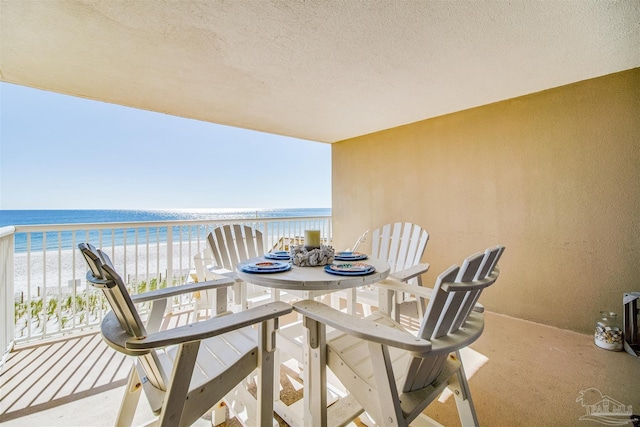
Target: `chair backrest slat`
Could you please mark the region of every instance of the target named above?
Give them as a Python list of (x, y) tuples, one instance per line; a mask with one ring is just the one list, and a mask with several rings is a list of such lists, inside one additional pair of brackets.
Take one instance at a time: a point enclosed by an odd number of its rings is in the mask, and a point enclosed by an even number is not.
[(233, 234), (234, 225), (230, 226), (226, 226), (222, 227), (222, 233), (224, 236), (224, 250), (221, 249), (225, 257), (223, 267), (233, 271), (235, 266), (238, 262), (237, 247), (237, 243), (234, 238), (234, 232)]
[(388, 260), (389, 256), (389, 239), (391, 228), (391, 224), (386, 224), (382, 227), (374, 230), (373, 234), (372, 249), (372, 256), (381, 259)]
[(398, 266), (399, 248), (401, 240), (401, 232), (402, 230), (401, 223), (395, 223), (391, 229), (391, 233), (388, 237), (384, 236), (383, 239), (387, 238), (388, 244), (388, 255), (387, 260), (391, 268), (390, 271), (392, 273), (398, 270)]
[[(494, 271), (498, 261), (504, 249), (502, 246), (497, 246), (492, 248), (488, 248), (485, 252), (482, 263), (479, 268), (476, 277), (472, 280), (477, 281), (485, 279)], [(452, 331), (458, 330), (466, 320), (481, 295), (483, 289), (479, 289), (469, 292), (466, 296), (458, 316), (454, 321), (451, 328)]]
[(249, 258), (257, 257), (264, 254), (263, 233), (256, 229), (246, 226), (244, 230), (245, 234), (245, 240), (248, 250)]
[(401, 269), (405, 269), (421, 262), (421, 258), (426, 247), (427, 238), (428, 234), (417, 225), (407, 224), (406, 226), (411, 229), (410, 240), (406, 254), (405, 260)]
[(483, 289), (479, 289), (477, 290), (471, 291), (465, 294), (464, 299), (462, 303), (459, 311), (451, 326), (451, 330), (454, 331), (458, 330), (462, 325), (462, 324), (468, 317), (470, 313), (477, 301)]
[[(253, 246), (249, 244), (249, 240), (254, 238), (250, 235), (243, 235), (243, 228), (239, 225), (233, 225), (233, 232), (234, 244), (233, 246), (236, 250), (235, 254), (234, 265), (236, 265), (242, 259), (247, 259), (251, 258), (250, 250)], [(247, 231), (250, 233), (250, 230)]]
[(407, 377), (403, 388), (403, 392), (415, 390), (423, 388), (427, 384), (431, 384), (436, 376), (437, 377), (448, 357), (448, 354), (421, 358), (413, 358), (410, 364)]
[[(448, 292), (447, 301), (432, 335), (430, 338), (439, 338), (446, 335), (450, 332), (454, 332), (451, 327), (458, 316), (463, 304), (463, 302), (469, 293), (467, 290)], [(477, 273), (485, 255), (479, 252), (466, 258), (463, 263), (454, 282), (457, 283), (463, 283), (472, 282)]]
[(406, 224), (404, 228), (401, 223), (396, 223), (394, 226), (394, 233), (393, 237), (394, 243), (394, 250), (397, 250), (397, 254), (395, 258), (395, 271), (399, 271), (408, 268), (406, 264), (410, 256), (409, 252), (411, 245), (411, 234), (412, 224)]
[(502, 246), (495, 246), (497, 247), (486, 249), (489, 253), (487, 257), (487, 262), (483, 267), (479, 276), (479, 279), (485, 278), (489, 276), (493, 271), (499, 260), (505, 248)]
[[(220, 227), (213, 230), (213, 231), (208, 234), (207, 239), (212, 255), (216, 262), (216, 268), (225, 268), (225, 261), (228, 265), (228, 254), (226, 254), (226, 248), (224, 244), (219, 247), (217, 242), (224, 242), (224, 238), (222, 233), (223, 229)], [(223, 251), (225, 252), (223, 255)]]
[(441, 288), (441, 284), (445, 282), (453, 282), (458, 274), (459, 268), (457, 265), (453, 265), (438, 276), (429, 303), (425, 312), (418, 336), (425, 339), (430, 339), (438, 324), (440, 316), (447, 301), (448, 297), (448, 293)]

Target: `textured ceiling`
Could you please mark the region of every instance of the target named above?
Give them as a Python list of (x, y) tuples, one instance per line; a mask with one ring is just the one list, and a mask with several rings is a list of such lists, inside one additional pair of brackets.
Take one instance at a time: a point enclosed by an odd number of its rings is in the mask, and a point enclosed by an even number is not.
[(431, 1), (369, 0), (313, 1), (219, 0), (199, 1), (108, 1), (1, 0), (0, 5), (0, 79), (7, 82), (174, 115), (323, 142), (333, 142), (416, 121), (640, 66), (640, 1)]

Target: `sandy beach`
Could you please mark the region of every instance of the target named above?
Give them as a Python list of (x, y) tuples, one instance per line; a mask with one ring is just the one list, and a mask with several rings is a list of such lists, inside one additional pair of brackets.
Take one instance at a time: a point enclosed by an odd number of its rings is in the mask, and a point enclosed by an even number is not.
[[(32, 252), (29, 258), (27, 253), (14, 253), (14, 293), (24, 292), (26, 297), (28, 287), (31, 286), (31, 295), (37, 295), (38, 287), (42, 288), (46, 284), (48, 294), (61, 292), (66, 293), (70, 291), (74, 283), (84, 289), (86, 282), (85, 278), (87, 267), (79, 251), (70, 249), (58, 251), (47, 251), (45, 256), (40, 252)], [(111, 258), (117, 270), (127, 282), (146, 280), (160, 275), (165, 279), (167, 267), (167, 244), (162, 242), (158, 245), (154, 243), (148, 246), (139, 244), (137, 251), (135, 245), (108, 247), (101, 248)], [(190, 244), (186, 242), (173, 244), (173, 265), (174, 276), (179, 276), (180, 271), (187, 272), (192, 267), (193, 257), (198, 251), (197, 241)], [(200, 250), (206, 248), (205, 244), (201, 241)]]

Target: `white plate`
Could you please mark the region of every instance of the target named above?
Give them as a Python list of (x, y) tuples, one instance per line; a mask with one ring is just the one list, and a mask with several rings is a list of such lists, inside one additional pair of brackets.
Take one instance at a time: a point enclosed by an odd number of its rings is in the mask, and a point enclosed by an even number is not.
[(370, 265), (362, 263), (342, 263), (340, 264), (333, 264), (325, 266), (325, 271), (331, 274), (351, 276), (366, 275), (375, 272), (375, 268)]
[(334, 258), (335, 260), (346, 261), (354, 261), (367, 259), (368, 256), (365, 254), (357, 252), (350, 252), (347, 251), (343, 252), (339, 252), (335, 254)]
[(273, 252), (269, 252), (264, 254), (264, 257), (268, 259), (283, 260), (288, 260), (292, 257), (290, 257), (290, 253), (286, 251), (275, 251)]
[(286, 262), (274, 261), (261, 261), (255, 263), (243, 265), (241, 268), (242, 271), (252, 273), (266, 273), (287, 271), (291, 268), (291, 264)]

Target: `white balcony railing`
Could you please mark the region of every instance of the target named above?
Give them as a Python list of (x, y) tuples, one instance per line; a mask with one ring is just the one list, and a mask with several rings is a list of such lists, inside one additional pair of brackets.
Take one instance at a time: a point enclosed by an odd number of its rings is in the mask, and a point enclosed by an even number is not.
[[(3, 302), (1, 322), (0, 344), (6, 353), (14, 343), (46, 338), (50, 336), (99, 325), (107, 307), (100, 293), (89, 286), (85, 279), (86, 267), (76, 245), (82, 242), (89, 242), (105, 251), (111, 258), (133, 294), (161, 287), (184, 283), (193, 267), (193, 256), (207, 247), (206, 236), (215, 227), (224, 224), (246, 224), (263, 232), (266, 249), (285, 246), (304, 235), (305, 229), (319, 229), (325, 241), (331, 242), (332, 232), (331, 217), (299, 217), (295, 218), (279, 218), (203, 220), (116, 223), (35, 225), (0, 228), (0, 292)], [(188, 298), (173, 300), (173, 308), (193, 304)]]
[(3, 353), (2, 358), (2, 364), (3, 366), (5, 356), (10, 349), (14, 339), (14, 316), (13, 287), (14, 245), (14, 239), (15, 227), (0, 227), (0, 308), (3, 312), (0, 315), (0, 322), (2, 322), (0, 329), (0, 349)]

